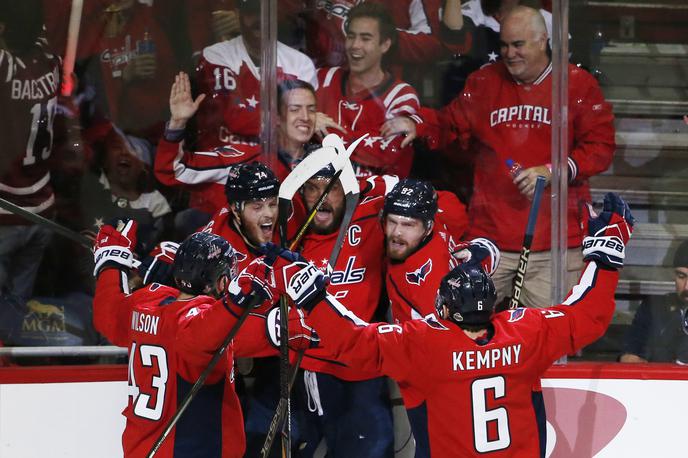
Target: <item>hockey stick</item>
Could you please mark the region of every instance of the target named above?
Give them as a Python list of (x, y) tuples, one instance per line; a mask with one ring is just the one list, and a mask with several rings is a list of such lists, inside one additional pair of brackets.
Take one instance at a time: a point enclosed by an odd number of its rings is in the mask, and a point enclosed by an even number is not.
[(74, 88), (74, 83), (73, 72), (75, 63), (78, 40), (84, 0), (72, 0), (68, 26), (68, 31), (65, 55), (63, 63), (62, 83), (61, 92), (62, 96), (70, 96)]
[(529, 214), (521, 253), (519, 259), (518, 267), (514, 281), (512, 296), (508, 308), (513, 309), (518, 308), (526, 273), (534, 231), (536, 224), (539, 211), (540, 201), (545, 185), (545, 178), (542, 176), (538, 176), (536, 182), (533, 198)]
[(19, 206), (0, 197), (0, 208), (17, 215), (25, 219), (38, 225), (44, 226), (58, 234), (73, 241), (92, 251), (94, 242), (83, 235), (35, 213), (30, 212)]
[[(252, 309), (263, 300), (259, 295), (253, 294), (246, 307), (237, 321), (232, 327), (221, 345), (216, 351), (208, 364), (178, 407), (174, 415), (168, 422), (160, 435), (146, 457), (152, 458), (161, 446), (182, 415), (203, 385), (208, 377), (225, 353), (228, 347), (249, 315)], [(337, 160), (336, 151), (330, 148), (323, 149), (313, 153), (301, 162), (284, 181), (280, 188), (280, 195), (287, 196), (290, 192), (292, 197), (299, 188), (298, 181), (303, 179), (303, 183), (324, 166)], [(305, 232), (304, 226), (307, 228), (320, 207), (314, 207), (298, 232), (302, 236)], [(279, 218), (287, 218), (289, 206), (279, 205)], [(322, 196), (319, 200), (320, 204), (325, 200), (326, 196)], [(284, 198), (280, 196), (280, 203)], [(296, 238), (294, 244), (299, 243)], [(290, 203), (291, 197), (286, 202)], [(292, 177), (293, 172), (297, 173)]]
[[(299, 350), (294, 366), (290, 369), (289, 363), (288, 334), (288, 307), (286, 301), (280, 303), (280, 317), (287, 317), (280, 320), (280, 395), (280, 400), (271, 421), (265, 441), (261, 450), (261, 458), (267, 458), (270, 451), (279, 427), (286, 421), (283, 431), (282, 456), (290, 456), (291, 449), (290, 438), (290, 394), (297, 375), (298, 370), (304, 355), (304, 350)], [(322, 147), (331, 147), (338, 153), (340, 160), (344, 162), (342, 166), (340, 178), (345, 195), (346, 210), (341, 223), (338, 236), (328, 261), (327, 270), (328, 276), (332, 272), (339, 256), (349, 225), (358, 202), (360, 189), (349, 158), (355, 148), (367, 135), (358, 139), (350, 145), (348, 149), (344, 148), (342, 139), (335, 134), (330, 134), (323, 139)], [(336, 176), (328, 183), (328, 187), (332, 186), (336, 181)]]

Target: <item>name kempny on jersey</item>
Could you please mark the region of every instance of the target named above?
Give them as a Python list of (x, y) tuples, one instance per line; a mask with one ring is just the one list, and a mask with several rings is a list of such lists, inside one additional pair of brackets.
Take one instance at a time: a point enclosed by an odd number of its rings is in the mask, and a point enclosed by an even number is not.
[(55, 93), (57, 89), (57, 85), (59, 80), (59, 76), (57, 68), (52, 72), (47, 73), (36, 79), (28, 79), (24, 80), (20, 79), (13, 79), (11, 83), (11, 98), (17, 100), (21, 99), (26, 100), (41, 99)]
[(158, 325), (160, 317), (138, 312), (133, 310), (132, 314), (131, 329), (138, 332), (142, 332), (154, 335), (157, 335), (158, 329)]
[(453, 368), (454, 371), (460, 371), (486, 369), (490, 369), (518, 364), (520, 360), (521, 343), (505, 347), (485, 349), (486, 350), (476, 350), (453, 352), (452, 358)]
[(514, 105), (514, 106), (499, 108), (490, 113), (490, 126), (492, 127), (498, 124), (515, 121), (528, 121), (534, 123), (540, 123), (548, 125), (551, 125), (551, 118), (549, 108), (545, 107), (529, 105)]

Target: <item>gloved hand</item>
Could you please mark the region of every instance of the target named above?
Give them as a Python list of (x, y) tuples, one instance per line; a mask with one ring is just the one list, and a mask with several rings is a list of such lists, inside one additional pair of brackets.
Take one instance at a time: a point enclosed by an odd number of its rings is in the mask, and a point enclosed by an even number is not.
[[(315, 330), (306, 323), (303, 311), (297, 308), (290, 307), (288, 315), (288, 334), (289, 332), (288, 346), (291, 350), (298, 351), (304, 351), (310, 348), (316, 347), (319, 343), (320, 339)], [(280, 336), (280, 308), (273, 308), (268, 313), (266, 320), (266, 329), (269, 342), (278, 349), (281, 343)]]
[(146, 285), (153, 283), (158, 283), (170, 286), (174, 286), (174, 282), (172, 276), (174, 259), (179, 246), (178, 242), (164, 241), (158, 244), (142, 262), (138, 269), (139, 274), (142, 278), (143, 284)]
[(451, 255), (461, 263), (465, 263), (474, 262), (480, 264), (484, 271), (490, 276), (494, 274), (500, 262), (500, 252), (496, 245), (491, 240), (484, 238), (477, 238), (467, 242), (459, 242)]
[(273, 293), (275, 281), (272, 266), (266, 263), (264, 257), (260, 257), (255, 259), (246, 267), (228, 284), (227, 295), (233, 304), (241, 308), (249, 307), (266, 309), (272, 306), (276, 299), (276, 295)]
[(297, 307), (310, 311), (319, 302), (324, 298), (326, 293), (327, 277), (313, 263), (309, 262), (298, 253), (283, 249), (271, 243), (267, 243), (260, 247), (266, 253), (265, 258), (266, 262), (272, 265), (274, 273), (274, 288), (280, 294), (285, 294), (289, 296)]
[(604, 199), (603, 210), (599, 216), (595, 215), (589, 207), (588, 236), (583, 239), (583, 254), (585, 262), (594, 260), (602, 267), (612, 270), (622, 269), (625, 256), (625, 246), (632, 234), (634, 219), (627, 204), (617, 195), (613, 193), (607, 193)]
[(129, 269), (137, 266), (138, 262), (134, 258), (132, 251), (136, 245), (136, 235), (137, 225), (136, 221), (129, 219), (117, 219), (102, 225), (96, 237), (94, 248), (94, 262), (95, 266), (93, 275), (97, 278), (100, 271), (106, 267), (111, 267)]

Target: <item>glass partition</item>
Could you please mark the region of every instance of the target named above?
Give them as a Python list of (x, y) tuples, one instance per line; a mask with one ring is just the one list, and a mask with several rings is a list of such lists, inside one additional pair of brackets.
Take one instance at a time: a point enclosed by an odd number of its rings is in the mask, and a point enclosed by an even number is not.
[[(0, 37), (3, 115), (0, 163), (0, 197), (11, 204), (0, 208), (1, 339), (5, 347), (108, 345), (92, 324), (93, 258), (88, 248), (103, 223), (116, 217), (136, 218), (139, 228), (135, 254), (145, 265), (129, 280), (132, 289), (151, 281), (170, 281), (168, 264), (159, 269), (173, 245), (198, 229), (241, 232), (252, 250), (262, 238), (242, 230), (224, 189), (231, 165), (260, 159), (281, 179), (330, 133), (338, 134), (347, 145), (367, 134), (350, 158), (360, 179), (385, 174), (428, 180), (441, 193), (434, 231), (454, 244), (486, 236), (501, 249), (501, 265), (493, 277), (503, 307), (516, 295), (521, 306), (546, 306), (563, 298), (583, 265), (579, 249), (586, 202), (599, 210), (606, 191), (617, 192), (629, 202), (637, 221), (616, 294), (618, 307), (606, 336), (573, 358), (615, 360), (682, 361), (686, 339), (680, 324), (686, 304), (686, 210), (683, 157), (688, 131), (683, 117), (688, 111), (685, 26), (688, 8), (681, 0), (635, 1), (570, 0), (562, 2), (462, 0), (403, 2), (380, 0), (361, 2), (198, 0), (147, 1), (139, 0), (34, 1), (2, 13), (5, 27)], [(525, 276), (520, 259), (537, 174), (547, 178)], [(386, 316), (389, 291), (382, 289), (366, 320)], [(35, 217), (27, 219), (12, 204), (66, 228), (73, 236), (65, 237)], [(44, 361), (65, 362), (63, 350), (54, 351)], [(71, 362), (97, 361), (89, 349)], [(418, 309), (428, 313), (435, 307), (430, 299)], [(21, 364), (38, 363), (15, 355), (10, 359)], [(380, 257), (390, 248), (380, 243)], [(534, 8), (513, 11), (517, 4)]]

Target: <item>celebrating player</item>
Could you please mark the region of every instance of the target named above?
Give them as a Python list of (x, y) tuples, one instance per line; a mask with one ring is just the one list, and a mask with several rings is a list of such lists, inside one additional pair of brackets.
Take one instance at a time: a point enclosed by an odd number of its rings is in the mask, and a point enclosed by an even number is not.
[[(344, 362), (362, 370), (379, 371), (407, 384), (425, 397), (430, 448), (419, 452), (424, 456), (455, 456), (535, 457), (540, 453), (535, 414), (531, 402), (531, 388), (547, 368), (561, 355), (573, 352), (600, 337), (609, 325), (615, 308), (614, 293), (625, 256), (625, 247), (631, 235), (634, 220), (626, 203), (614, 193), (605, 196), (603, 213), (589, 220), (588, 234), (583, 243), (583, 255), (586, 263), (579, 281), (562, 304), (542, 309), (523, 308), (495, 313), (496, 289), (488, 275), (474, 263), (465, 263), (455, 268), (442, 280), (435, 303), (436, 314), (422, 320), (412, 320), (400, 325), (364, 323), (332, 296), (320, 302), (299, 301), (310, 312), (308, 319), (328, 347)], [(287, 285), (311, 280), (314, 270), (310, 267), (282, 280)], [(287, 293), (299, 300), (299, 295), (292, 289)], [(331, 324), (334, 318), (340, 318), (338, 327)], [(353, 321), (357, 326), (345, 325), (346, 320)]]
[[(145, 456), (177, 409), (179, 401), (186, 395), (248, 303), (247, 296), (252, 288), (260, 289), (258, 283), (252, 284), (250, 269), (261, 269), (259, 264), (251, 265), (248, 274), (235, 275), (237, 263), (233, 248), (226, 240), (213, 234), (195, 233), (183, 242), (177, 251), (173, 266), (173, 277), (177, 288), (154, 283), (127, 295), (127, 272), (133, 265), (132, 250), (136, 243), (136, 222), (129, 220), (116, 225), (104, 224), (97, 237), (95, 247), (95, 274), (97, 282), (94, 304), (94, 321), (96, 328), (114, 344), (129, 347), (129, 402), (124, 412), (127, 422), (122, 439), (125, 457)], [(233, 352), (230, 348), (226, 359), (221, 360), (160, 449), (157, 456), (165, 457), (199, 455), (229, 457), (243, 456), (245, 442), (240, 405), (234, 391)], [(246, 353), (259, 353), (250, 349), (253, 345), (246, 343)], [(218, 301), (217, 297), (229, 289), (231, 293)], [(265, 342), (264, 333), (255, 337)], [(262, 291), (263, 297), (269, 297), (270, 291)]]
[(234, 248), (238, 259), (239, 266), (243, 268), (254, 259), (262, 254), (258, 249), (261, 244), (272, 241), (278, 213), (277, 198), (280, 184), (272, 171), (265, 165), (259, 162), (252, 162), (233, 166), (229, 170), (225, 190), (227, 205), (215, 214), (209, 223), (204, 227), (202, 231), (220, 235), (230, 242)]

